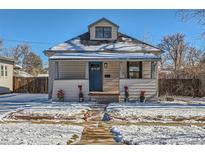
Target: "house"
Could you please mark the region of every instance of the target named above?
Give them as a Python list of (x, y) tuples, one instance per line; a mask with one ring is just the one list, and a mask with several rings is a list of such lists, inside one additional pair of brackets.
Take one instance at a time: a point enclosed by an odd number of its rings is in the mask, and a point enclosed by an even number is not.
[(24, 77), (25, 78), (32, 77), (34, 76), (22, 70), (22, 66), (15, 64), (14, 67), (14, 76), (17, 77)]
[(173, 75), (173, 70), (168, 68), (164, 69), (158, 69), (158, 79), (168, 79), (171, 78), (169, 79), (174, 78)]
[(13, 90), (13, 74), (14, 60), (10, 58), (0, 56), (0, 94), (12, 92)]
[(124, 101), (124, 99), (128, 97), (127, 92), (128, 92), (130, 101), (138, 100), (142, 91), (145, 91), (145, 95), (146, 99), (157, 99), (158, 88), (157, 71), (157, 63), (160, 59), (160, 55), (162, 51), (158, 48), (141, 41), (118, 31), (120, 27), (106, 18), (102, 18), (88, 26), (88, 32), (87, 32), (50, 48), (44, 51), (44, 54), (49, 57), (49, 98), (57, 100), (57, 94), (59, 90), (63, 90), (65, 94), (64, 97), (65, 101), (75, 101), (79, 100), (79, 94), (80, 90), (79, 86), (82, 87), (83, 96), (85, 100), (108, 102), (113, 101)]
[(48, 77), (48, 74), (46, 73), (44, 74), (38, 74), (37, 77)]

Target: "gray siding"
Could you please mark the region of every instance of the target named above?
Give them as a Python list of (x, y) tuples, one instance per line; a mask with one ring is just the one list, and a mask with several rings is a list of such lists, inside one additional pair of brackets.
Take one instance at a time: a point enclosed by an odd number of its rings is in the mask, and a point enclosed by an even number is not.
[(85, 79), (86, 75), (86, 62), (82, 62), (80, 61), (76, 62), (72, 61), (73, 62), (65, 61), (60, 61), (58, 67), (59, 75), (59, 79)]
[[(103, 75), (104, 73), (103, 80), (103, 91), (108, 92), (114, 92), (114, 91), (116, 92), (117, 91), (118, 93), (119, 89), (119, 82), (120, 66), (120, 62), (114, 62), (108, 61), (110, 62), (105, 62), (103, 63), (107, 63), (107, 68), (104, 68), (104, 70)], [(105, 75), (110, 75), (110, 78), (105, 78)]]

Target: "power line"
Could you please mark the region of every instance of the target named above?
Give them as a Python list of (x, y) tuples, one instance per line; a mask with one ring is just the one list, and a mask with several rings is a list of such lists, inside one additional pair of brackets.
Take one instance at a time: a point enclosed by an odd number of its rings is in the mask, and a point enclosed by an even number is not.
[(17, 42), (24, 43), (22, 42), (32, 44), (38, 44), (51, 45), (56, 44), (54, 43), (44, 42), (32, 41), (18, 40), (9, 39), (5, 38), (0, 38), (2, 40), (8, 42)]

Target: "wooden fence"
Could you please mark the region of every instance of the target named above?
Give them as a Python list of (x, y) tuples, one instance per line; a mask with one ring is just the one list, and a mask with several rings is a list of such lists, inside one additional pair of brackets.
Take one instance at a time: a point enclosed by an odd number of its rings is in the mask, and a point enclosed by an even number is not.
[(21, 77), (13, 77), (13, 91), (17, 93), (48, 93), (48, 77), (27, 77), (29, 78)]
[(159, 79), (159, 96), (168, 95), (185, 96), (192, 96), (194, 97), (201, 96), (205, 95), (202, 93), (202, 88), (201, 83), (199, 79)]

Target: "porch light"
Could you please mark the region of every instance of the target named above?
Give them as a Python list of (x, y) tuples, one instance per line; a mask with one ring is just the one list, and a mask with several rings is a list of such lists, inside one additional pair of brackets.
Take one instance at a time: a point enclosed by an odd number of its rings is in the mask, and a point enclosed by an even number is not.
[(106, 61), (104, 64), (104, 68), (107, 69), (108, 65), (108, 63)]

